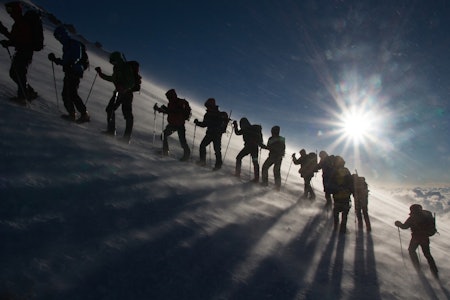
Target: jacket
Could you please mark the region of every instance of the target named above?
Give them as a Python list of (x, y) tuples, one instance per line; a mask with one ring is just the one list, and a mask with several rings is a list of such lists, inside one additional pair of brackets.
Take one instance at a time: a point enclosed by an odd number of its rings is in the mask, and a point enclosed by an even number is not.
[(271, 136), (268, 140), (266, 148), (267, 149), (269, 150), (269, 157), (274, 158), (281, 158), (284, 156), (285, 152), (285, 138), (281, 136)]
[(199, 122), (196, 123), (196, 125), (203, 128), (206, 127), (207, 129), (206, 133), (207, 135), (216, 134), (222, 134), (222, 120), (220, 112), (218, 109), (218, 106), (213, 106), (215, 107), (208, 108), (203, 118), (203, 121)]

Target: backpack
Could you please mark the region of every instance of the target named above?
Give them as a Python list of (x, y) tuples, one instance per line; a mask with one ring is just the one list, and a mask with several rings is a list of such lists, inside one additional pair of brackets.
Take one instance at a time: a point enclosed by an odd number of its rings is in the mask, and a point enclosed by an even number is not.
[(435, 218), (431, 212), (427, 210), (422, 210), (423, 219), (421, 221), (421, 226), (424, 232), (426, 232), (427, 236), (432, 236), (436, 233), (437, 233)]
[(314, 169), (315, 172), (319, 171), (317, 169), (316, 171), (317, 161), (317, 154), (314, 152), (309, 152), (311, 153), (307, 154), (307, 167), (311, 169)]
[(227, 113), (228, 112), (221, 111), (221, 112), (219, 111), (220, 124), (219, 128), (221, 133), (225, 133), (227, 129), (229, 121), (229, 117)]
[(24, 14), (24, 18), (29, 25), (31, 29), (32, 38), (31, 45), (32, 49), (35, 51), (41, 51), (44, 47), (44, 39), (42, 21), (39, 12), (38, 12), (34, 10), (29, 10)]
[(254, 138), (255, 143), (259, 145), (263, 144), (262, 128), (260, 125), (255, 124), (251, 126), (252, 137)]
[(191, 116), (191, 108), (187, 100), (183, 99), (179, 99), (179, 104), (182, 109), (184, 118), (185, 120), (189, 120)]
[(80, 45), (82, 53), (82, 55), (79, 61), (77, 62), (84, 68), (82, 69), (87, 70), (88, 69), (90, 65), (89, 60), (87, 53), (85, 44), (79, 41), (78, 41)]
[(141, 75), (139, 73), (139, 66), (140, 68), (139, 62), (135, 61), (127, 61), (127, 63), (131, 68), (133, 72), (134, 78), (134, 83), (135, 83), (132, 89), (133, 92), (140, 91), (141, 87), (142, 79)]
[(314, 173), (318, 171), (316, 167), (317, 165), (317, 154), (314, 152), (310, 152), (310, 153), (306, 155), (306, 159), (305, 159), (304, 163), (302, 163), (301, 167), (299, 170), (299, 172), (302, 176), (303, 178), (303, 175), (307, 176)]
[(357, 197), (362, 198), (367, 198), (368, 196), (368, 185), (365, 179), (365, 177), (359, 176), (357, 175), (359, 174), (354, 174), (352, 175), (353, 179), (354, 189), (354, 193)]

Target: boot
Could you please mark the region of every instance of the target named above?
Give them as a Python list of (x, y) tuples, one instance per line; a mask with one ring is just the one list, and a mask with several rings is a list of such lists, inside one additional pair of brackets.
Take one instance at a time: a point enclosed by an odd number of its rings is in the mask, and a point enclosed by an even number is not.
[(204, 160), (200, 160), (196, 162), (197, 165), (202, 167), (206, 166), (206, 161)]
[(87, 111), (83, 113), (82, 113), (80, 117), (76, 120), (76, 122), (82, 124), (80, 123), (90, 122), (90, 117)]
[(76, 114), (75, 112), (73, 113), (65, 114), (61, 115), (61, 119), (62, 118), (69, 121), (76, 121)]

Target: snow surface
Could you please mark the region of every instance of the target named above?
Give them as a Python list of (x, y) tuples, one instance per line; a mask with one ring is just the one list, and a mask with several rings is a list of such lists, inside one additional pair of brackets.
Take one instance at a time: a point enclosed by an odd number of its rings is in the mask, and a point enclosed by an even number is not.
[[(161, 115), (154, 116), (152, 108), (155, 103), (165, 104), (164, 93), (169, 87), (158, 87), (144, 79), (142, 92), (134, 97), (135, 124), (132, 144), (126, 145), (115, 139), (99, 134), (106, 126), (105, 108), (114, 86), (97, 78), (87, 105), (92, 118), (90, 124), (76, 125), (58, 118), (63, 111), (61, 96), (63, 73), (58, 65), (55, 70), (59, 102), (56, 98), (51, 63), (46, 59), (49, 52), (61, 55), (61, 46), (51, 35), (53, 25), (46, 22), (46, 48), (35, 54), (29, 73), (29, 81), (41, 96), (27, 109), (8, 100), (15, 92), (15, 86), (8, 75), (10, 61), (6, 50), (0, 56), (0, 132), (0, 237), (0, 299), (450, 299), (450, 268), (445, 257), (450, 247), (449, 205), (450, 191), (448, 187), (385, 190), (371, 185), (369, 210), (373, 228), (371, 233), (356, 230), (354, 214), (350, 214), (347, 235), (333, 234), (331, 211), (325, 211), (320, 172), (312, 181), (318, 196), (315, 203), (299, 199), (303, 186), (295, 166), (290, 166), (289, 151), (282, 170), (284, 187), (280, 192), (247, 183), (232, 177), (235, 156), (242, 146), (242, 138), (232, 135), (223, 170), (216, 172), (188, 163), (178, 162), (182, 152), (175, 134), (169, 141), (173, 157), (163, 158), (155, 152), (160, 149)], [(437, 214), (439, 235), (431, 238), (432, 253), (440, 269), (440, 281), (433, 279), (422, 254), (423, 273), (417, 274), (412, 267), (407, 252), (410, 234), (407, 230), (399, 232), (393, 224), (396, 219), (405, 221), (411, 203), (420, 203)], [(94, 66), (101, 66), (106, 73), (113, 71), (103, 51), (88, 44), (91, 67), (80, 84), (80, 94), (85, 100), (95, 77)], [(193, 148), (193, 161), (198, 157), (198, 146), (205, 129), (196, 128), (195, 139), (192, 120), (203, 116), (202, 100), (189, 99), (195, 114), (187, 126), (188, 142)], [(118, 135), (122, 135), (125, 124), (118, 109), (117, 121)], [(248, 157), (244, 162), (244, 181), (250, 178), (250, 165)], [(0, 16), (6, 27), (9, 19), (1, 5)], [(222, 140), (224, 154), (230, 135), (229, 131)], [(263, 149), (261, 163), (268, 155)]]

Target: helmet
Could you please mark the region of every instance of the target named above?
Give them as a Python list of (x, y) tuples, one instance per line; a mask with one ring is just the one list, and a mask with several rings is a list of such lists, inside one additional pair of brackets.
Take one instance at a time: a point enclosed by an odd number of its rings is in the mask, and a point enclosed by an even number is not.
[(422, 206), (419, 204), (414, 204), (410, 206), (410, 214), (412, 214), (417, 213), (422, 211)]
[(54, 37), (59, 40), (64, 39), (62, 38), (68, 37), (69, 34), (68, 33), (65, 27), (61, 25), (62, 26), (58, 26), (54, 31)]
[(124, 57), (123, 56), (121, 52), (115, 51), (110, 54), (109, 60), (111, 64), (116, 64), (116, 63), (125, 61)]
[(12, 14), (16, 13), (17, 14), (21, 14), (22, 12), (22, 6), (20, 2), (18, 1), (13, 1), (5, 4), (5, 7), (8, 13)]
[(205, 102), (204, 106), (208, 108), (211, 108), (216, 106), (216, 103), (214, 98), (210, 98)]
[(301, 149), (299, 152), (302, 156), (305, 155), (306, 155), (306, 150), (305, 149)]

